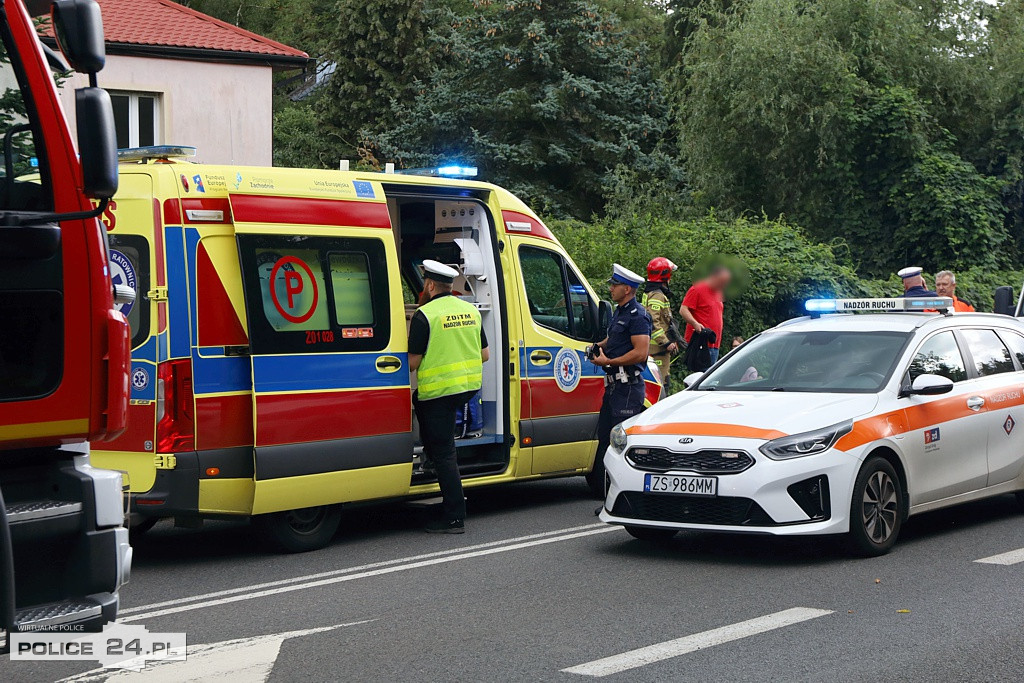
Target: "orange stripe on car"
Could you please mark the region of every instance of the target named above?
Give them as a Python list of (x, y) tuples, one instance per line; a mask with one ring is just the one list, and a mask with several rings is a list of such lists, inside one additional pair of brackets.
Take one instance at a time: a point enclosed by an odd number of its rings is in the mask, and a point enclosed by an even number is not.
[(717, 436), (771, 440), (789, 435), (781, 431), (751, 427), (743, 425), (712, 423), (664, 423), (651, 425), (637, 425), (625, 430), (630, 435), (646, 435), (655, 434), (662, 435)]
[(967, 392), (871, 417), (855, 422), (852, 431), (838, 440), (835, 449), (848, 451), (876, 440), (936, 426), (955, 420), (978, 414), (967, 407), (967, 399), (972, 396), (982, 396), (987, 403), (981, 412), (1005, 409), (1024, 404), (1024, 392), (1023, 388), (1003, 387), (983, 392)]

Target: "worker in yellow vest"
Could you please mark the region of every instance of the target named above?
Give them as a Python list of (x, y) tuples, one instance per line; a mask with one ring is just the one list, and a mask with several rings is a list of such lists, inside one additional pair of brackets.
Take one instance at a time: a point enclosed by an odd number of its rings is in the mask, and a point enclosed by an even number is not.
[(443, 517), (429, 522), (425, 530), (431, 533), (464, 533), (466, 510), (455, 446), (456, 412), (482, 387), (482, 364), (490, 358), (487, 342), (482, 326), (480, 314), (472, 304), (452, 295), (452, 284), (459, 271), (436, 261), (426, 259), (423, 263), (424, 273), (424, 288), (420, 298), (420, 306), (410, 322), (408, 350), (410, 370), (417, 372), (417, 391), (412, 396), (425, 457), (436, 472), (443, 499)]

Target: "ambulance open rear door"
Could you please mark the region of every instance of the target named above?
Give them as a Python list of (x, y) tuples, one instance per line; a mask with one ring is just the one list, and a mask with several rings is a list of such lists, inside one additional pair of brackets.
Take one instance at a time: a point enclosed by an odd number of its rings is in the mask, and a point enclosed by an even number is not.
[(254, 397), (255, 479), (253, 514), (396, 496), (408, 493), (412, 467), (411, 397), (406, 338), (396, 248), (384, 202), (236, 193), (231, 196), (249, 326)]

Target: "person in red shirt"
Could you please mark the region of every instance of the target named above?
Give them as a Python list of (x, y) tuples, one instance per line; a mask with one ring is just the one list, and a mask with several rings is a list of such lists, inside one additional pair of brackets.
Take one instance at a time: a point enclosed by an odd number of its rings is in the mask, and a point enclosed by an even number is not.
[(687, 323), (684, 335), (685, 341), (689, 343), (694, 333), (707, 329), (715, 333), (715, 340), (709, 344), (712, 365), (718, 360), (723, 328), (723, 293), (731, 280), (731, 272), (724, 266), (716, 266), (707, 277), (693, 284), (686, 293), (680, 307), (680, 316)]

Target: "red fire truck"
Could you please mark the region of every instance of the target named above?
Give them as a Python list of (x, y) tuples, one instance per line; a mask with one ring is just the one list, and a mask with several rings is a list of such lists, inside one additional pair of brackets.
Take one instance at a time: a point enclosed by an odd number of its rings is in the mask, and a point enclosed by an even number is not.
[[(97, 218), (117, 189), (116, 144), (110, 98), (94, 81), (105, 60), (100, 11), (94, 0), (4, 0), (0, 5), (0, 245), (0, 630), (8, 632), (65, 629), (74, 623), (95, 629), (116, 616), (119, 587), (127, 580), (132, 556), (124, 521), (122, 474), (90, 467), (89, 442), (117, 437), (125, 428), (129, 377), (129, 328), (114, 298), (129, 300), (132, 290), (117, 289), (111, 278), (105, 232)], [(72, 70), (90, 75), (90, 86), (76, 90), (77, 153), (58, 96), (53, 73)], [(36, 35), (48, 12), (63, 57), (43, 44)]]

